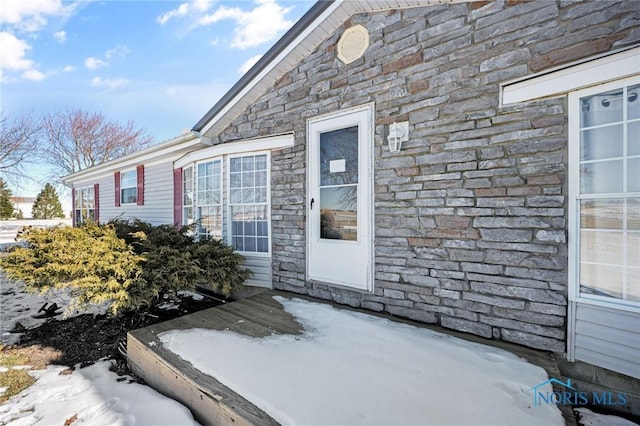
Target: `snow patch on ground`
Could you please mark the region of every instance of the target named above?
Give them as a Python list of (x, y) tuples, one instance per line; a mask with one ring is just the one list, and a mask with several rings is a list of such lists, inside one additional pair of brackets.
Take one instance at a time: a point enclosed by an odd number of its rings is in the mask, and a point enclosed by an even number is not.
[(200, 370), (214, 377), (261, 408), (282, 424), (326, 425), (408, 424), (457, 425), (461, 424), (488, 425), (564, 425), (564, 420), (557, 407), (548, 405), (533, 407), (532, 387), (548, 379), (544, 370), (500, 349), (470, 342), (429, 330), (303, 300), (276, 298), (306, 328), (304, 335), (274, 335), (264, 338), (252, 338), (227, 331), (197, 329), (165, 332), (158, 336), (164, 345)]
[(580, 416), (579, 422), (585, 426), (637, 426), (637, 424), (629, 420), (613, 415), (606, 415), (593, 412), (587, 408), (581, 407), (574, 409)]
[(55, 289), (45, 294), (27, 292), (23, 283), (6, 279), (0, 270), (0, 344), (9, 345), (18, 344), (20, 337), (20, 333), (11, 333), (18, 322), (27, 329), (37, 327), (49, 318), (32, 318), (38, 314), (38, 310), (46, 303), (55, 303), (65, 311), (58, 318), (67, 318), (88, 313), (96, 315), (105, 313), (110, 305), (106, 303), (99, 306), (91, 305), (85, 306), (82, 310), (74, 309), (73, 298), (68, 289)]
[(7, 403), (0, 405), (0, 424), (16, 426), (40, 424), (53, 425), (64, 425), (66, 420), (76, 417), (72, 425), (165, 425), (169, 426), (182, 425), (198, 425), (188, 409), (175, 401), (167, 398), (147, 386), (118, 380), (122, 378), (109, 371), (110, 361), (103, 361), (85, 368), (76, 370), (70, 374), (60, 374), (67, 368), (60, 366), (50, 366), (46, 369), (30, 372), (38, 381), (26, 390), (10, 399)]

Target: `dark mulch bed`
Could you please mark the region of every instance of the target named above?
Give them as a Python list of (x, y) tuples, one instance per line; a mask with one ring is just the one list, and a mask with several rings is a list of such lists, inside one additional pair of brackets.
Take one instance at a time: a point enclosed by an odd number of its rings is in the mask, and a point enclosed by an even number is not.
[[(23, 333), (20, 340), (20, 347), (38, 346), (42, 348), (53, 348), (61, 354), (57, 359), (51, 360), (53, 364), (64, 365), (74, 368), (79, 364), (81, 368), (104, 358), (117, 360), (112, 370), (120, 374), (130, 374), (125, 358), (118, 350), (118, 345), (122, 342), (126, 342), (126, 336), (128, 331), (171, 319), (190, 313), (216, 306), (223, 302), (221, 300), (208, 297), (198, 300), (188, 296), (184, 296), (175, 300), (164, 300), (144, 312), (125, 312), (117, 316), (109, 315), (82, 315), (66, 319), (51, 318), (37, 328), (25, 329), (18, 324), (15, 331)], [(176, 307), (167, 310), (166, 306), (170, 301)]]

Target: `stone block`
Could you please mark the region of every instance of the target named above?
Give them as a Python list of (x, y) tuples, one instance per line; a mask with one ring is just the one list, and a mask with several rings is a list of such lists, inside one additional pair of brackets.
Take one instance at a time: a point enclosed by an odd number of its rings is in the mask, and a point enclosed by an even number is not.
[(565, 352), (565, 344), (563, 340), (549, 337), (541, 336), (516, 330), (508, 329), (501, 329), (501, 338), (506, 341), (542, 350), (560, 353)]
[(477, 322), (469, 321), (464, 319), (451, 317), (450, 316), (442, 315), (441, 318), (440, 323), (443, 327), (448, 328), (481, 336), (481, 337), (490, 338), (492, 337), (492, 327), (488, 325)]
[(437, 323), (437, 318), (435, 313), (426, 311), (397, 306), (389, 305), (385, 305), (385, 311), (393, 315), (421, 322), (428, 323)]
[(524, 309), (525, 305), (524, 301), (495, 296), (490, 296), (469, 292), (463, 292), (462, 296), (463, 300), (482, 303), (482, 304), (487, 305), (506, 307), (514, 309)]
[(384, 297), (392, 298), (393, 299), (404, 299), (405, 295), (404, 291), (394, 290), (386, 288), (385, 289), (384, 287), (383, 292)]

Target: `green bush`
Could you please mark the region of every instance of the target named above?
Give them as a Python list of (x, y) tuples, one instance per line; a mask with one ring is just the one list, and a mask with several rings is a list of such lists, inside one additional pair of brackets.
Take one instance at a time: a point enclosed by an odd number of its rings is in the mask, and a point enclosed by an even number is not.
[(70, 288), (80, 303), (93, 303), (112, 302), (111, 309), (113, 313), (129, 309), (138, 309), (152, 304), (161, 296), (183, 290), (194, 290), (198, 284), (228, 296), (234, 288), (240, 285), (250, 276), (251, 272), (242, 267), (243, 257), (234, 252), (232, 248), (217, 240), (194, 240), (192, 228), (186, 227), (178, 229), (168, 226), (154, 226), (138, 220), (130, 222), (117, 220), (104, 225), (90, 223), (78, 228), (65, 227), (45, 229), (31, 229), (23, 234), (27, 247), (15, 247), (0, 257), (0, 265), (11, 279), (23, 280), (29, 289), (44, 291), (53, 288)]
[(133, 247), (134, 251), (145, 258), (142, 277), (147, 283), (162, 283), (159, 293), (172, 293), (179, 290), (194, 289), (197, 284), (229, 297), (232, 290), (240, 285), (251, 275), (250, 271), (242, 267), (244, 260), (243, 256), (235, 252), (233, 248), (216, 239), (195, 239), (194, 227), (188, 226), (177, 228), (167, 225), (154, 226), (139, 220), (128, 221), (120, 220), (112, 220), (109, 224), (115, 227), (117, 235)]
[(112, 302), (111, 308), (113, 312), (142, 305), (148, 295), (141, 277), (141, 264), (143, 257), (134, 253), (133, 249), (117, 236), (112, 226), (100, 226), (91, 223), (79, 228), (63, 227), (43, 229), (29, 228), (21, 236), (27, 242), (27, 247), (14, 247), (0, 257), (0, 265), (10, 279), (22, 280), (29, 290), (44, 292), (53, 288), (70, 288), (80, 304), (98, 304), (108, 301)]

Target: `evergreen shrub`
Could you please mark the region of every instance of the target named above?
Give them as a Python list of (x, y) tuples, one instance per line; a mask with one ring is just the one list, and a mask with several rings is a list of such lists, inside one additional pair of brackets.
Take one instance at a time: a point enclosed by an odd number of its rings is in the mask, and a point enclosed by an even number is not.
[(22, 236), (26, 243), (26, 247), (15, 247), (0, 256), (0, 266), (9, 278), (24, 281), (28, 289), (44, 292), (52, 288), (69, 288), (78, 299), (79, 304), (111, 302), (111, 312), (116, 313), (123, 310), (138, 309), (150, 306), (165, 294), (172, 295), (181, 290), (195, 290), (196, 285), (201, 285), (228, 296), (234, 288), (240, 285), (252, 274), (242, 266), (244, 258), (222, 242), (211, 239), (196, 240), (190, 227), (178, 229), (166, 225), (154, 226), (138, 220), (132, 221), (115, 220), (102, 226), (91, 222), (79, 227), (63, 227), (43, 229), (30, 229)]
[(194, 226), (185, 226), (178, 228), (167, 225), (154, 226), (138, 219), (128, 221), (116, 219), (109, 222), (116, 230), (117, 235), (133, 248), (135, 253), (145, 257), (142, 276), (147, 283), (162, 283), (161, 293), (173, 293), (179, 290), (193, 290), (196, 285), (203, 286), (228, 297), (232, 290), (240, 285), (251, 276), (251, 271), (242, 267), (245, 259), (231, 247), (216, 239), (201, 237), (197, 240)]

